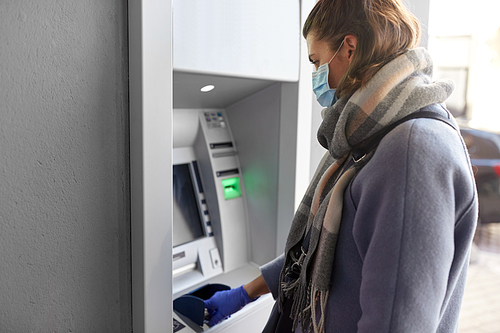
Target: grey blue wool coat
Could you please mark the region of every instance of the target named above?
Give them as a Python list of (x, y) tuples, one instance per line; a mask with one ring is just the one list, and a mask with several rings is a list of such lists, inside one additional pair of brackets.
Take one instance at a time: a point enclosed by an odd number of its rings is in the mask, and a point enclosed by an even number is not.
[[(408, 121), (398, 126), (384, 137), (368, 164), (355, 176), (345, 191), (343, 209), (326, 311), (325, 332), (378, 332), (425, 332), (456, 332), (467, 272), (470, 248), (477, 220), (477, 197), (467, 152), (459, 133), (440, 121), (422, 118)], [(264, 278), (274, 297), (278, 295), (279, 277), (285, 257), (281, 256), (261, 268)]]

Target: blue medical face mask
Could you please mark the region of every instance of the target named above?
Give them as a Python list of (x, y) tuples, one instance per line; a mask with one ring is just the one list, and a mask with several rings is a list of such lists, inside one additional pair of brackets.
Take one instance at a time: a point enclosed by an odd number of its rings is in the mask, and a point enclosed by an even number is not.
[(331, 89), (328, 84), (329, 68), (329, 64), (334, 58), (339, 51), (342, 46), (344, 42), (343, 40), (338, 49), (331, 59), (326, 63), (320, 66), (316, 71), (312, 73), (312, 80), (313, 90), (317, 98), (319, 104), (324, 107), (328, 107), (334, 104), (337, 100), (336, 93), (336, 89)]

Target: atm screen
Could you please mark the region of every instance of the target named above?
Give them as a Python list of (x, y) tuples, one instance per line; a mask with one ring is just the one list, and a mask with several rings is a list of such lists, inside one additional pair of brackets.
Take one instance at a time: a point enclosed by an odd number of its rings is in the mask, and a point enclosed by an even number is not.
[(189, 164), (173, 165), (173, 247), (187, 243), (204, 236), (204, 233), (200, 216), (198, 201)]

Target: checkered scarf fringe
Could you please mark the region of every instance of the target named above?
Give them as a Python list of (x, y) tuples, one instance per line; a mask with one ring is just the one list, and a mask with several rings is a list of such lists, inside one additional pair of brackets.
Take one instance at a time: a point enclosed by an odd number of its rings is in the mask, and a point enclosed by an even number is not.
[[(351, 149), (389, 125), (427, 105), (444, 102), (452, 92), (455, 85), (449, 80), (432, 81), (432, 61), (427, 51), (423, 48), (416, 48), (409, 51), (385, 65), (368, 83), (365, 87), (348, 96), (343, 96), (336, 104), (322, 111), (323, 121), (318, 131), (318, 139), (321, 145), (329, 150), (320, 164), (293, 219), (285, 249), (286, 257), (280, 280), (278, 299), (281, 312), (286, 298), (292, 299), (291, 316), (294, 331), (300, 322), (303, 332), (325, 332), (326, 308), (331, 280), (335, 250), (342, 213), (344, 191), (355, 175), (371, 157), (373, 151), (363, 159), (363, 163), (356, 163), (346, 171), (342, 170), (345, 161), (349, 158)], [(303, 236), (311, 229), (308, 252), (302, 260), (302, 268), (298, 278), (291, 280), (288, 275), (294, 262), (292, 251), (302, 244)]]

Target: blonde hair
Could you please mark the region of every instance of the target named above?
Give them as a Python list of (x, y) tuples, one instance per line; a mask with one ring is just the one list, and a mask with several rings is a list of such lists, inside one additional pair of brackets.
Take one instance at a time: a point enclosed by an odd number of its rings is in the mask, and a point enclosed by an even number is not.
[(354, 35), (357, 39), (357, 44), (352, 61), (347, 71), (340, 81), (336, 93), (341, 96), (357, 90), (365, 85), (379, 69), (396, 57), (404, 53), (409, 49), (417, 47), (420, 41), (420, 25), (416, 17), (407, 10), (401, 0), (319, 0), (308, 16), (303, 28), (303, 35), (305, 39), (311, 32), (317, 40), (326, 40), (331, 50), (336, 50), (347, 35)]

